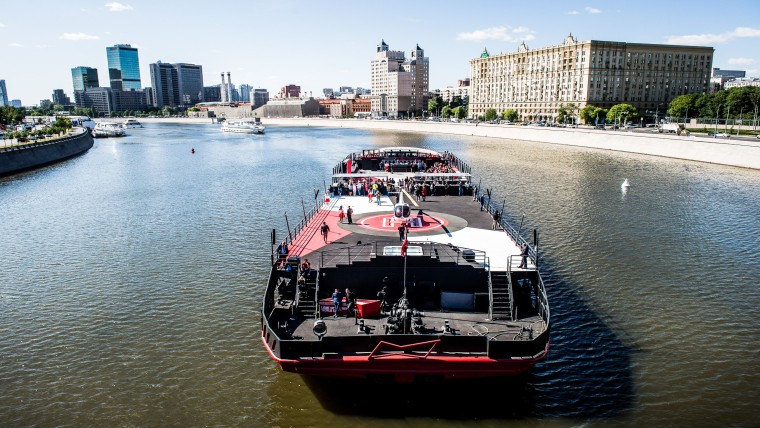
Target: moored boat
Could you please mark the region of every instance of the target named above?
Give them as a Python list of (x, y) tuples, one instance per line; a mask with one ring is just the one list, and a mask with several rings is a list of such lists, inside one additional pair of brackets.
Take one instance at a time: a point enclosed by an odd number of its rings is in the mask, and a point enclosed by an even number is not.
[(94, 127), (92, 131), (92, 136), (96, 138), (117, 137), (125, 136), (126, 134), (124, 127), (120, 123), (112, 122), (97, 122)]
[(526, 372), (547, 355), (549, 346), (550, 312), (543, 281), (538, 269), (537, 232), (531, 246), (501, 214), (503, 207), (493, 201), (492, 195), (473, 185), (469, 166), (453, 155), (415, 148), (396, 147), (351, 154), (333, 169), (333, 181), (323, 205), (313, 210), (280, 242), (272, 230), (272, 266), (262, 305), (262, 340), (270, 356), (286, 371), (318, 376), (383, 379), (401, 382), (435, 378), (454, 379), (511, 376)]

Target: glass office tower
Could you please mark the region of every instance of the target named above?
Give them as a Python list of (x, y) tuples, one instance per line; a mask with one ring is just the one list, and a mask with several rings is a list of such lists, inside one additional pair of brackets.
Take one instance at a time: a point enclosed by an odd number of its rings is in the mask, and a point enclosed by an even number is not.
[(73, 86), (74, 91), (80, 90), (84, 90), (87, 88), (99, 87), (99, 81), (96, 67), (95, 68), (81, 66), (79, 67), (75, 67), (71, 69), (72, 74)]
[(141, 89), (141, 84), (137, 49), (128, 44), (122, 44), (107, 47), (107, 56), (109, 72), (110, 85), (113, 90), (119, 90)]

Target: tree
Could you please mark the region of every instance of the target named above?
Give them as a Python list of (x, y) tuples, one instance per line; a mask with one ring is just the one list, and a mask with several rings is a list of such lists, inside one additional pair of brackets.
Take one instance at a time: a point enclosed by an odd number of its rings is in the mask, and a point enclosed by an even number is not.
[(429, 100), (428, 105), (428, 110), (431, 115), (436, 115), (441, 107), (443, 103), (441, 98), (438, 96), (436, 96)]
[(667, 111), (667, 114), (671, 116), (680, 118), (684, 117), (693, 116), (696, 111), (696, 102), (698, 98), (698, 94), (686, 94), (675, 98), (671, 102)]
[(580, 118), (587, 124), (591, 124), (596, 120), (596, 116), (598, 108), (590, 104), (584, 106), (580, 111)]
[(566, 123), (570, 114), (568, 106), (564, 104), (560, 104), (560, 105), (557, 112), (557, 117), (556, 119), (558, 123)]
[(614, 106), (608, 111), (606, 116), (607, 122), (612, 123), (619, 121), (624, 121), (633, 122), (638, 119), (638, 112), (636, 108), (629, 104), (622, 103)]
[(452, 115), (452, 108), (447, 105), (448, 106), (444, 106), (441, 111), (441, 116), (445, 118), (450, 118)]
[(496, 109), (490, 108), (486, 110), (485, 115), (484, 117), (486, 121), (492, 121), (496, 119), (498, 115)]
[(511, 122), (516, 122), (520, 121), (520, 117), (518, 112), (516, 110), (512, 109), (507, 109), (509, 110), (505, 110), (502, 114), (502, 119), (507, 120)]
[(461, 96), (453, 96), (451, 101), (448, 104), (452, 109), (456, 107), (462, 106), (463, 104)]
[(466, 109), (462, 106), (457, 106), (452, 109), (453, 116), (457, 119), (464, 119), (466, 116)]

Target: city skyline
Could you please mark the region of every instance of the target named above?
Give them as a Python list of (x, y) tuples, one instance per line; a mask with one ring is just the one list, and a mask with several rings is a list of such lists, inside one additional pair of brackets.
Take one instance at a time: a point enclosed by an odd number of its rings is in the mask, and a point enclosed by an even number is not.
[[(227, 2), (219, 10), (191, 2), (152, 2), (140, 1), (89, 1), (53, 2), (36, 11), (16, 2), (4, 5), (5, 15), (0, 20), (0, 54), (6, 61), (0, 72), (0, 79), (5, 79), (9, 99), (21, 99), (25, 105), (35, 105), (60, 88), (73, 97), (71, 68), (82, 66), (97, 68), (102, 87), (109, 80), (105, 49), (109, 46), (128, 43), (139, 50), (142, 87), (150, 81), (149, 64), (159, 62), (201, 64), (205, 86), (221, 84), (220, 72), (230, 71), (236, 85), (247, 84), (274, 92), (289, 84), (299, 85), (304, 93), (321, 96), (323, 88), (345, 86), (370, 88), (370, 64), (382, 39), (394, 49), (409, 52), (418, 44), (430, 59), (430, 89), (442, 89), (469, 75), (469, 60), (478, 57), (484, 47), (493, 54), (515, 51), (523, 40), (530, 48), (558, 45), (570, 33), (579, 40), (603, 40), (715, 47), (714, 68), (746, 70), (748, 76), (760, 76), (760, 52), (753, 46), (760, 38), (760, 26), (756, 22), (760, 5), (747, 1), (686, 3), (682, 5), (646, 1), (627, 6), (591, 1), (548, 2), (539, 11), (527, 4), (471, 2), (464, 9), (460, 3), (437, 3), (433, 5), (387, 1), (382, 8), (342, 1), (324, 4), (303, 1), (259, 2)], [(167, 15), (176, 25), (166, 26)]]

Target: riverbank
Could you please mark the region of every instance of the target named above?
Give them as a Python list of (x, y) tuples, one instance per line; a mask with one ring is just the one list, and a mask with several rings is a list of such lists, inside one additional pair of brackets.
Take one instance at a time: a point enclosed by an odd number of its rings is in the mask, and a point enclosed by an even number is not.
[[(303, 118), (265, 118), (261, 120), (265, 126), (308, 126), (431, 133), (508, 139), (610, 150), (680, 159), (747, 168), (760, 170), (760, 141), (721, 139), (698, 136), (684, 136), (591, 129), (587, 128), (548, 128), (525, 126), (413, 121)], [(169, 123), (210, 124), (212, 119), (176, 118), (147, 118), (139, 120), (144, 123)]]
[(5, 176), (59, 162), (81, 154), (90, 149), (94, 144), (92, 136), (82, 128), (75, 128), (75, 130), (63, 137), (45, 140), (27, 144), (16, 145), (0, 148), (0, 176)]

